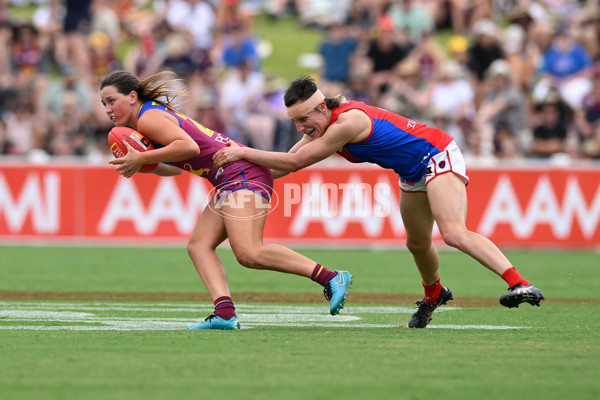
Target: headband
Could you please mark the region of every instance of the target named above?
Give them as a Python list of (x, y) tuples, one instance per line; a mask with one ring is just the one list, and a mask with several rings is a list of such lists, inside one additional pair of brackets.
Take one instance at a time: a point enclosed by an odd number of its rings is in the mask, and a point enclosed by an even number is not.
[(322, 102), (326, 98), (318, 88), (315, 93), (309, 98), (303, 102), (299, 102), (290, 107), (287, 108), (287, 113), (289, 118), (293, 120), (310, 112)]

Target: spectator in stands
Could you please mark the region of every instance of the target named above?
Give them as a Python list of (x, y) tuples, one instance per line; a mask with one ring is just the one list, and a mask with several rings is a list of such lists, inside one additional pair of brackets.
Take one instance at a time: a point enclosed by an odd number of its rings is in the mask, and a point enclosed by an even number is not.
[(364, 58), (357, 57), (351, 71), (349, 84), (343, 92), (347, 98), (352, 98), (365, 103), (373, 103), (371, 95), (370, 82), (370, 67)]
[(441, 110), (449, 114), (454, 116), (455, 121), (467, 133), (474, 117), (475, 107), (475, 94), (472, 86), (467, 77), (461, 75), (461, 69), (459, 64), (454, 60), (446, 60), (440, 67), (437, 77), (429, 86), (427, 91), (428, 95), (427, 106), (436, 109)]
[(551, 89), (555, 89), (561, 97), (574, 110), (581, 108), (583, 96), (591, 90), (591, 83), (590, 74), (592, 62), (586, 50), (574, 40), (568, 26), (560, 25), (549, 49), (545, 52), (540, 69), (542, 76), (533, 88), (533, 99), (537, 102), (543, 101)]
[(535, 47), (527, 37), (526, 31), (519, 25), (513, 24), (506, 27), (503, 33), (503, 48), (506, 59), (510, 67), (514, 82), (518, 88), (525, 92), (529, 92), (533, 86), (537, 68), (541, 57), (540, 50)]
[(284, 99), (285, 82), (278, 78), (270, 76), (265, 81), (262, 94), (254, 104), (252, 114), (266, 117), (273, 121), (274, 133), (274, 142), (271, 146), (274, 150), (281, 151), (287, 151), (295, 144), (299, 137), (294, 125), (287, 116), (286, 109), (283, 99)]
[(432, 33), (426, 32), (416, 46), (411, 51), (409, 55), (410, 58), (415, 58), (419, 65), (421, 75), (425, 80), (434, 79), (440, 66), (447, 57), (445, 51), (436, 41)]
[(118, 43), (122, 41), (121, 19), (119, 13), (121, 10), (119, 9), (120, 1), (104, 0), (93, 0), (90, 6), (90, 16), (91, 14), (90, 29), (91, 32), (102, 32), (109, 36), (111, 43)]
[(367, 43), (368, 41), (369, 30), (375, 25), (376, 19), (376, 10), (374, 10), (370, 0), (355, 0), (351, 2), (343, 24), (351, 31), (351, 35), (359, 38), (359, 41)]
[(39, 42), (39, 37), (34, 27), (30, 24), (21, 24), (14, 27), (13, 39), (11, 45), (11, 54), (12, 78), (9, 84), (18, 91), (24, 91), (26, 96), (31, 100), (34, 111), (39, 111), (39, 97), (44, 88), (48, 79), (48, 72), (47, 55)]
[(476, 22), (472, 29), (473, 41), (468, 50), (468, 66), (475, 78), (477, 86), (485, 79), (485, 75), (490, 65), (496, 60), (504, 57), (502, 48), (499, 42), (497, 25), (489, 19), (483, 19)]
[(91, 28), (91, 11), (90, 7), (93, 0), (64, 0), (64, 4), (66, 12), (63, 21), (63, 35), (59, 36), (56, 45), (56, 58), (60, 63), (64, 63), (70, 65), (75, 65), (84, 76), (88, 76), (91, 72), (89, 61), (89, 50), (86, 44), (86, 40)]
[(533, 139), (529, 151), (530, 156), (538, 158), (548, 158), (556, 154), (565, 153), (565, 146), (568, 133), (568, 118), (569, 110), (567, 106), (556, 91), (552, 90), (547, 93), (546, 98), (536, 105), (535, 113), (532, 120), (533, 126)]
[(413, 47), (412, 43), (406, 43), (398, 44), (397, 41), (398, 32), (394, 28), (393, 22), (389, 17), (384, 15), (377, 23), (375, 39), (371, 40), (366, 55), (371, 64), (371, 85), (373, 101), (377, 102), (379, 96), (387, 90), (389, 78), (394, 68), (399, 63), (408, 56)]
[(167, 12), (166, 18), (171, 28), (179, 32), (189, 39), (190, 47), (190, 55), (195, 65), (202, 69), (209, 67), (212, 63), (211, 51), (215, 43), (215, 33), (218, 24), (216, 12), (212, 4), (206, 0), (177, 0), (170, 2)]
[(26, 155), (34, 150), (44, 150), (47, 134), (46, 125), (40, 115), (35, 113), (33, 99), (29, 97), (27, 92), (17, 94), (16, 99), (7, 104), (7, 108), (1, 117), (6, 129), (6, 154), (15, 155)]
[(115, 44), (109, 35), (102, 31), (94, 31), (88, 36), (87, 43), (89, 51), (91, 72), (91, 75), (94, 80), (111, 72), (121, 68), (116, 52)]
[(413, 0), (398, 0), (393, 1), (387, 12), (394, 24), (396, 31), (408, 30), (411, 43), (417, 44), (421, 42), (422, 37), (426, 34), (432, 33), (435, 27), (433, 18), (428, 9), (420, 2)]
[(124, 58), (124, 66), (129, 71), (136, 71), (139, 76), (147, 76), (158, 72), (164, 61), (167, 56), (167, 40), (173, 31), (165, 21), (160, 21), (155, 25), (150, 21), (141, 21), (133, 27), (132, 33), (140, 45), (132, 47), (127, 53)]
[(473, 0), (469, 1), (461, 0), (448, 0), (441, 2), (437, 2), (435, 9), (439, 14), (436, 18), (437, 22), (446, 21), (446, 24), (454, 31), (460, 34), (465, 34), (469, 32), (477, 22), (483, 19), (488, 19), (492, 17), (492, 2), (488, 0)]
[(596, 60), (600, 59), (600, 9), (598, 9), (598, 3), (594, 6), (583, 8), (579, 17), (580, 21), (577, 27), (577, 32), (574, 34), (576, 39), (586, 50), (592, 60)]
[(44, 117), (50, 120), (59, 119), (69, 115), (68, 108), (70, 104), (76, 104), (79, 112), (86, 114), (92, 112), (92, 105), (97, 101), (96, 98), (97, 93), (87, 80), (81, 79), (81, 75), (75, 66), (69, 66), (65, 65), (62, 70), (60, 76), (56, 79), (51, 80), (44, 91), (42, 98), (44, 113)]
[(83, 79), (76, 67), (64, 65), (60, 77), (50, 81), (42, 97), (43, 115), (48, 131), (48, 138), (45, 145), (49, 154), (56, 155), (86, 155), (87, 146), (93, 137), (93, 106), (97, 101), (97, 93), (87, 80)]
[(232, 26), (230, 35), (223, 45), (223, 51), (222, 60), (226, 68), (227, 67), (236, 67), (243, 63), (249, 66), (254, 70), (259, 70), (261, 61), (257, 46), (257, 39), (249, 34), (246, 28), (243, 24), (239, 23)]
[(165, 42), (166, 46), (164, 56), (160, 70), (168, 70), (174, 72), (180, 77), (185, 79), (188, 75), (192, 73), (196, 68), (190, 55), (190, 45), (185, 36), (177, 32), (175, 32), (168, 35)]
[(591, 91), (584, 96), (581, 109), (575, 110), (574, 118), (581, 142), (581, 152), (584, 157), (600, 158), (600, 65), (594, 65), (592, 80), (593, 83)]
[(234, 68), (230, 69), (220, 85), (219, 112), (226, 126), (224, 133), (233, 140), (247, 144), (252, 144), (257, 147), (267, 147), (272, 146), (273, 132), (268, 130), (258, 131), (255, 128), (251, 133), (247, 128), (247, 118), (253, 104), (262, 93), (265, 77), (260, 71), (253, 70), (251, 62), (242, 61)]
[(334, 0), (303, 0), (296, 2), (298, 8), (299, 18), (300, 21), (304, 26), (322, 28), (334, 23), (340, 23), (344, 20), (347, 10), (349, 2), (342, 2)]
[(382, 97), (380, 101), (381, 107), (393, 112), (400, 113), (407, 118), (415, 120), (421, 120), (425, 118), (425, 113), (428, 103), (428, 95), (427, 97), (428, 85), (427, 80), (423, 78), (418, 61), (412, 57), (408, 57), (397, 66), (390, 80), (390, 89)]
[(193, 117), (194, 119), (203, 121), (204, 125), (213, 130), (223, 133), (226, 129), (218, 110), (219, 96), (219, 91), (217, 84), (219, 71), (215, 67), (210, 67), (205, 69), (196, 69), (187, 77), (186, 82), (189, 94), (189, 101), (184, 101), (184, 113)]
[[(527, 103), (522, 91), (514, 84), (509, 64), (506, 60), (499, 59), (493, 62), (488, 70), (485, 89), (474, 122), (473, 134), (481, 136), (480, 144), (482, 154), (493, 154), (510, 146), (511, 150), (521, 153), (528, 147), (530, 134), (527, 130), (528, 124)], [(508, 141), (515, 141), (511, 146)]]
[(319, 53), (322, 57), (323, 63), (320, 73), (322, 80), (322, 86), (336, 85), (341, 89), (348, 85), (353, 57), (358, 46), (358, 42), (356, 38), (349, 36), (347, 28), (343, 25), (338, 23), (334, 23), (327, 28), (327, 33), (319, 47)]
[(461, 74), (465, 76), (469, 76), (469, 72), (470, 70), (468, 65), (469, 61), (469, 56), (468, 52), (469, 46), (469, 40), (463, 35), (452, 35), (449, 39), (447, 43), (447, 49), (448, 57), (456, 61), (459, 65), (461, 70)]

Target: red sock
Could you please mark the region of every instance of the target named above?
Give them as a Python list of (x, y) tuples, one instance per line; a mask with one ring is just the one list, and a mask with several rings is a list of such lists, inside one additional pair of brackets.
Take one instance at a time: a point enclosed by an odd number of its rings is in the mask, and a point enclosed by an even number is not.
[(311, 276), (311, 280), (320, 284), (324, 286), (334, 278), (338, 274), (334, 271), (332, 271), (324, 267), (319, 264), (317, 264), (314, 269)]
[(425, 299), (424, 299), (426, 304), (431, 304), (435, 303), (438, 299), (441, 293), (442, 286), (440, 282), (440, 278), (437, 281), (430, 285), (426, 285), (423, 281), (422, 284), (425, 290)]
[(519, 284), (521, 284), (527, 286), (531, 284), (523, 278), (517, 270), (513, 267), (514, 268), (510, 268), (504, 272), (501, 276), (508, 284), (510, 288), (511, 288)]
[(214, 300), (215, 310), (215, 315), (224, 319), (224, 320), (228, 320), (235, 316), (236, 316), (234, 303), (231, 297), (227, 296), (223, 296)]

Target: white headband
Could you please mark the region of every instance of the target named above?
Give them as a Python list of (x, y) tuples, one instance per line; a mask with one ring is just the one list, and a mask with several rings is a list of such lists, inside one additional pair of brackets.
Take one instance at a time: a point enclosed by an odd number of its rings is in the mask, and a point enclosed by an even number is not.
[(293, 120), (310, 112), (322, 102), (326, 98), (318, 88), (317, 91), (309, 98), (303, 102), (299, 102), (287, 108), (287, 113), (289, 118)]

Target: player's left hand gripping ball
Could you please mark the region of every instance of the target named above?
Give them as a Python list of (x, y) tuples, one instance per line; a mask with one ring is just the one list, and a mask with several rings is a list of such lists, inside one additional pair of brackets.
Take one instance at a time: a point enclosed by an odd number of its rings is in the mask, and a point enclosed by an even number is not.
[[(150, 140), (139, 132), (129, 127), (123, 126), (116, 126), (108, 133), (108, 143), (111, 151), (116, 158), (120, 158), (126, 155), (128, 151), (124, 143), (125, 142), (132, 146), (136, 150), (141, 152), (154, 149), (154, 147)], [(156, 163), (143, 165), (138, 172), (151, 172), (159, 165)]]

